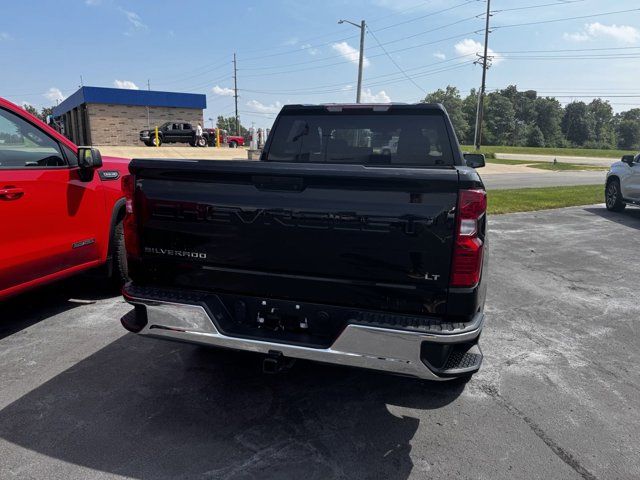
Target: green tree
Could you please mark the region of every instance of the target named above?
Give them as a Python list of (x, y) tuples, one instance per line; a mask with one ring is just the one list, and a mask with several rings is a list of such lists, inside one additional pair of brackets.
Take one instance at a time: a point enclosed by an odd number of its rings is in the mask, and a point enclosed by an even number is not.
[(535, 124), (542, 132), (547, 146), (561, 146), (563, 138), (561, 127), (561, 123), (563, 116), (563, 109), (559, 101), (554, 98), (546, 97), (538, 97), (535, 102)]
[(512, 104), (509, 98), (502, 95), (498, 92), (487, 95), (486, 100), (486, 105), (484, 111), (484, 121), (486, 121), (486, 126), (483, 130), (485, 133), (486, 143), (493, 145), (509, 145), (512, 138), (515, 126), (515, 112)]
[(526, 142), (526, 146), (535, 147), (545, 147), (545, 140), (544, 135), (541, 129), (536, 125), (531, 125), (528, 130)]
[(43, 107), (41, 110), (40, 114), (40, 118), (44, 120), (42, 121), (46, 121), (46, 117), (50, 115), (53, 115), (53, 107)]
[(446, 109), (454, 127), (456, 134), (459, 139), (466, 139), (469, 129), (469, 121), (463, 110), (463, 104), (459, 90), (455, 87), (448, 85), (445, 90), (440, 89), (427, 95), (420, 103), (441, 103)]
[(616, 128), (618, 140), (617, 144), (619, 148), (626, 149), (640, 149), (640, 108), (636, 108), (616, 115)]
[(588, 104), (588, 111), (593, 123), (593, 139), (595, 148), (611, 148), (615, 145), (614, 140), (615, 133), (614, 126), (614, 119), (613, 110), (610, 104), (598, 98)]
[(593, 120), (589, 113), (587, 105), (583, 102), (570, 102), (566, 107), (561, 125), (564, 134), (567, 140), (576, 146), (583, 146), (588, 140), (592, 138), (594, 129)]
[(24, 103), (23, 105), (23, 109), (32, 115), (33, 115), (38, 118), (42, 118), (40, 116), (40, 114), (37, 109), (33, 106), (27, 103)]
[(464, 139), (459, 139), (466, 144), (472, 144), (474, 139), (475, 129), (475, 123), (477, 110), (478, 94), (476, 90), (472, 89), (467, 97), (463, 100), (462, 105), (462, 110), (464, 114), (468, 120), (469, 128), (467, 134)]
[[(217, 118), (216, 127), (226, 131), (230, 134), (235, 135), (236, 133), (236, 122), (235, 117), (228, 117), (218, 116)], [(240, 121), (240, 136), (244, 137), (248, 134), (248, 130), (243, 126)]]

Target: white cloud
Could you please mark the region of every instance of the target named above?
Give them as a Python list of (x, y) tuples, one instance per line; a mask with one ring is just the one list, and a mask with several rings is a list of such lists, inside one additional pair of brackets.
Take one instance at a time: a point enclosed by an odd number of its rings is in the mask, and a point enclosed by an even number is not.
[(0, 32), (0, 41), (2, 41), (11, 40), (12, 38), (10, 34), (6, 32)]
[[(467, 38), (455, 44), (454, 48), (457, 54), (461, 56), (466, 55), (478, 55), (482, 56), (484, 53), (484, 45), (472, 39)], [(487, 48), (487, 56), (489, 57), (489, 61), (492, 65), (496, 65), (502, 62), (504, 59), (500, 54), (496, 54), (491, 48)]]
[(147, 25), (142, 22), (141, 17), (137, 13), (123, 9), (122, 7), (119, 7), (120, 12), (124, 14), (128, 21), (132, 30), (145, 30), (148, 28)]
[(299, 41), (297, 37), (291, 37), (283, 42), (282, 45), (287, 46), (293, 46), (297, 44), (298, 42)]
[(566, 40), (574, 42), (584, 42), (589, 40), (590, 39), (589, 35), (583, 32), (579, 32), (569, 33), (565, 32), (562, 37)]
[(349, 84), (344, 86), (340, 89), (343, 91), (349, 91), (353, 89), (354, 87), (353, 85)]
[[(334, 43), (330, 46), (338, 52), (341, 56), (355, 64), (359, 64), (359, 50), (353, 47), (346, 42), (342, 41), (344, 42)], [(363, 67), (368, 67), (370, 64), (369, 60), (365, 56), (363, 60)]]
[(138, 90), (139, 88), (134, 82), (127, 80), (119, 80), (115, 79), (113, 83), (116, 88), (127, 89)]
[(221, 87), (217, 85), (212, 88), (212, 92), (216, 95), (223, 96), (233, 96), (234, 94), (234, 90), (230, 88), (225, 87)]
[(314, 56), (321, 52), (320, 51), (320, 50), (316, 48), (313, 48), (311, 44), (303, 44), (305, 45), (301, 45), (301, 49), (306, 50), (310, 55)]
[(371, 89), (363, 89), (361, 96), (361, 101), (364, 103), (390, 103), (391, 99), (384, 90), (382, 90), (375, 94), (372, 93)]
[(263, 113), (278, 113), (282, 107), (282, 105), (278, 100), (275, 104), (267, 105), (263, 104), (256, 100), (252, 100), (246, 103), (251, 108), (256, 112)]
[(433, 54), (434, 57), (438, 59), (442, 60), (446, 59), (446, 55), (444, 53), (440, 52), (437, 52)]
[(47, 92), (46, 92), (42, 95), (49, 100), (49, 101), (54, 102), (58, 101), (59, 102), (64, 100), (65, 98), (60, 89), (59, 89), (55, 87), (50, 87)]
[(585, 24), (583, 31), (571, 33), (564, 33), (562, 37), (569, 41), (582, 42), (599, 38), (608, 38), (624, 44), (633, 44), (640, 41), (640, 30), (634, 27), (626, 25), (607, 25), (596, 22), (595, 23)]

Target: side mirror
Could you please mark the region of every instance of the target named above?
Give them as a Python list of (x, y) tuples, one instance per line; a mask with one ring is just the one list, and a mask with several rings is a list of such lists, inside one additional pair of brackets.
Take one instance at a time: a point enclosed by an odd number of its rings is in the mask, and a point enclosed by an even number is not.
[(101, 154), (99, 150), (91, 147), (82, 146), (78, 148), (78, 164), (81, 169), (94, 169), (98, 168), (102, 166), (102, 159)]
[(472, 168), (480, 168), (485, 166), (485, 158), (484, 154), (468, 153), (464, 153), (463, 156), (466, 162), (466, 165)]
[(632, 155), (624, 155), (623, 157), (622, 155), (621, 161), (628, 164), (628, 165), (632, 165), (635, 157)]

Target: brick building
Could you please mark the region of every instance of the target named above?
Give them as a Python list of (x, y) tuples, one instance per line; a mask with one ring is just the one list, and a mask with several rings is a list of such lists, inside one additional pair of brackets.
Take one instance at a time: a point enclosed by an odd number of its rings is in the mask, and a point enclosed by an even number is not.
[(206, 95), (197, 94), (95, 87), (82, 87), (54, 108), (53, 115), (56, 124), (62, 133), (78, 145), (112, 145), (123, 146), (140, 144), (139, 131), (157, 126), (169, 121), (180, 123), (204, 124), (203, 111), (206, 107)]

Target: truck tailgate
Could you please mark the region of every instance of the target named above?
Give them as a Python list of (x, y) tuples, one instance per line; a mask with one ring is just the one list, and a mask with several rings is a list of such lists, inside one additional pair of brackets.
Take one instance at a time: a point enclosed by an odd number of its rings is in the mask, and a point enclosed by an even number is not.
[(250, 162), (134, 160), (129, 168), (136, 178), (135, 203), (142, 249), (142, 261), (130, 264), (131, 276), (137, 284), (158, 285), (287, 299), (413, 313), (445, 313), (451, 262), (459, 173), (453, 168), (385, 168), (350, 165), (288, 164)]

